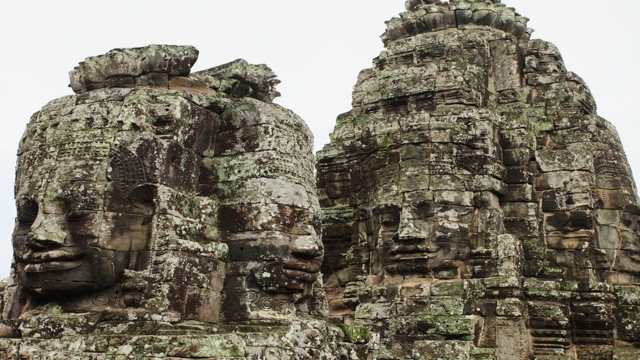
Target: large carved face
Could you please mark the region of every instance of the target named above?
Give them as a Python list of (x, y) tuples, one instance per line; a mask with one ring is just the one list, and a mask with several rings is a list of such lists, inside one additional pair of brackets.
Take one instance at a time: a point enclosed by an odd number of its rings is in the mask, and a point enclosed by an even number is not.
[(369, 243), (379, 249), (372, 257), (373, 272), (376, 272), (376, 257), (380, 262), (386, 274), (418, 274), (433, 275), (440, 278), (454, 278), (460, 276), (464, 269), (464, 261), (468, 259), (470, 250), (468, 221), (463, 221), (471, 218), (474, 211), (460, 207), (437, 205), (430, 201), (419, 200), (403, 202), (399, 204), (387, 205), (376, 207), (370, 212), (370, 218), (366, 220)]
[(321, 309), (317, 305), (325, 298), (314, 283), (318, 281), (324, 252), (320, 236), (319, 206), (313, 176), (312, 136), (302, 119), (282, 107), (255, 99), (245, 98), (229, 104), (221, 117), (221, 124), (212, 158), (205, 159), (203, 173), (211, 177), (212, 191), (219, 199), (218, 222), (220, 238), (230, 249), (225, 275), (223, 312), (227, 321), (289, 319), (296, 313), (312, 313)]
[(472, 209), (459, 206), (434, 204), (428, 193), (413, 193), (418, 199), (406, 199), (395, 204), (387, 204), (375, 207), (371, 210), (361, 211), (364, 217), (361, 221), (365, 225), (358, 228), (367, 230), (367, 246), (372, 250), (369, 264), (373, 274), (379, 274), (382, 270), (388, 275), (401, 275), (416, 274), (429, 275), (441, 278), (458, 278), (465, 270), (464, 261), (470, 257), (469, 225), (473, 213)]
[[(387, 275), (408, 274), (418, 274), (431, 275), (441, 278), (459, 277), (464, 271), (464, 266), (470, 252), (470, 230), (474, 214), (472, 203), (466, 203), (459, 193), (429, 189), (428, 162), (422, 163), (418, 158), (426, 158), (428, 152), (424, 149), (424, 154), (403, 161), (401, 156), (392, 152), (376, 154), (376, 159), (363, 162), (369, 174), (368, 179), (363, 178), (365, 193), (372, 194), (359, 211), (360, 220), (357, 233), (366, 232), (368, 248), (373, 250), (370, 255), (371, 273), (378, 275), (382, 269)], [(399, 166), (413, 175), (407, 177), (399, 172)], [(413, 153), (423, 152), (422, 147)], [(363, 243), (359, 239), (354, 243)], [(355, 236), (362, 237), (361, 233)]]
[(150, 222), (153, 209), (142, 187), (135, 188), (134, 184), (118, 181), (129, 166), (128, 175), (135, 178), (137, 164), (134, 157), (124, 149), (111, 149), (109, 145), (99, 141), (72, 141), (68, 143), (50, 143), (28, 149), (20, 154), (16, 192), (17, 217), (13, 238), (13, 244), (17, 275), (22, 288), (31, 293), (52, 296), (73, 292), (87, 292), (111, 286), (119, 280), (127, 267), (136, 266), (138, 252), (147, 249), (150, 232)]
[[(300, 292), (317, 280), (323, 255), (323, 249), (318, 229), (319, 219), (311, 209), (282, 204), (243, 204), (221, 207), (220, 226), (227, 231), (226, 241), (229, 246), (231, 260), (239, 264), (245, 264), (252, 273), (251, 277), (261, 289), (270, 292)], [(303, 200), (304, 195), (293, 192), (293, 196), (298, 198), (296, 202)]]

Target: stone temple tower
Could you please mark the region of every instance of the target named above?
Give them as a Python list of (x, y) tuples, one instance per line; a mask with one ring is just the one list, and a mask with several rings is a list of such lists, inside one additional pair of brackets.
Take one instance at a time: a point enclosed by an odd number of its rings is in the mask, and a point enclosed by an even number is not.
[(636, 189), (618, 136), (612, 124), (596, 114), (596, 104), (582, 78), (566, 69), (558, 49), (547, 41), (533, 40), (525, 18), (499, 1), (463, 0), (442, 1), (408, 0), (404, 14), (390, 20), (382, 38), (386, 49), (374, 60), (373, 67), (362, 71), (353, 92), (353, 110), (339, 117), (330, 142), (318, 155), (318, 185), (324, 225), (325, 262), (323, 268), (332, 319), (357, 329), (367, 329), (374, 340), (377, 358), (514, 359), (635, 359), (640, 338), (638, 316), (640, 293), (640, 267), (639, 210)]

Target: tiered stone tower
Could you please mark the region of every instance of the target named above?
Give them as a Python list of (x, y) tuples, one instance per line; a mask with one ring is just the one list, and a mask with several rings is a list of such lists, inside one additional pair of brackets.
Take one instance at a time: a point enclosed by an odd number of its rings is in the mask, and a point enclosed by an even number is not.
[(633, 345), (639, 345), (640, 266), (639, 211), (636, 189), (619, 139), (612, 124), (596, 115), (596, 104), (582, 79), (565, 68), (559, 50), (547, 41), (531, 40), (526, 18), (498, 1), (409, 1), (400, 17), (389, 20), (383, 39), (386, 49), (374, 61), (374, 67), (361, 72), (353, 93), (353, 110), (339, 117), (331, 142), (318, 155), (318, 187), (324, 215), (325, 262), (323, 269), (332, 319), (370, 334), (378, 359), (614, 359), (634, 359), (639, 356)]

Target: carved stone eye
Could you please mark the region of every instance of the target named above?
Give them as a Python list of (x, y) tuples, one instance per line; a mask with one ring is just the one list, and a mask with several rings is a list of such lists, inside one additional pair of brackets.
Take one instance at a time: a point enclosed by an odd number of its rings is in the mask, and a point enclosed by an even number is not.
[(38, 206), (37, 202), (31, 199), (26, 198), (18, 199), (17, 206), (17, 218), (19, 223), (23, 225), (28, 225), (32, 224), (35, 220), (37, 216), (38, 212)]
[(385, 227), (394, 227), (398, 226), (400, 219), (400, 208), (392, 206), (390, 206), (379, 210), (378, 213), (380, 224)]
[(423, 219), (434, 216), (434, 214), (433, 203), (428, 201), (421, 201), (414, 204), (414, 209), (415, 216), (421, 219)]
[(390, 227), (397, 226), (398, 224), (398, 219), (395, 217), (391, 215), (383, 215), (381, 218), (381, 224), (386, 227)]
[(80, 222), (81, 221), (87, 218), (91, 213), (92, 212), (80, 210), (73, 210), (75, 211), (70, 211), (65, 214), (65, 220), (70, 223)]

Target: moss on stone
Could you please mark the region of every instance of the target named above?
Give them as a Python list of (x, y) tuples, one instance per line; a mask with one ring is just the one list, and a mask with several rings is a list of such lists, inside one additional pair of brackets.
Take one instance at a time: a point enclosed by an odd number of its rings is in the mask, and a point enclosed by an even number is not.
[(347, 341), (354, 344), (364, 344), (368, 342), (371, 338), (371, 334), (367, 328), (359, 326), (341, 324), (340, 326), (345, 336)]

